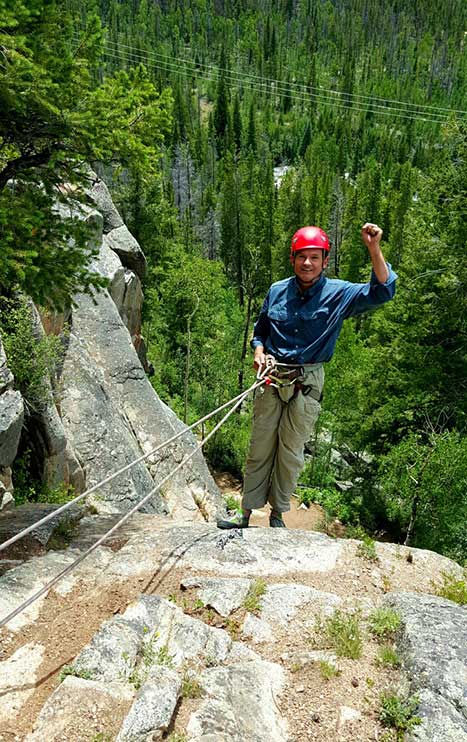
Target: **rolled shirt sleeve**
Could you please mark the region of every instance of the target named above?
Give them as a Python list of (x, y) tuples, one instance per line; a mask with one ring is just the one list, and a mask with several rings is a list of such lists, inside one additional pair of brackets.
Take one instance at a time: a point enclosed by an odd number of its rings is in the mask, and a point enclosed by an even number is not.
[(344, 317), (348, 318), (378, 307), (391, 300), (395, 296), (397, 274), (392, 269), (390, 264), (386, 263), (389, 274), (388, 279), (383, 283), (379, 282), (373, 270), (369, 282), (364, 284), (348, 284), (348, 301)]

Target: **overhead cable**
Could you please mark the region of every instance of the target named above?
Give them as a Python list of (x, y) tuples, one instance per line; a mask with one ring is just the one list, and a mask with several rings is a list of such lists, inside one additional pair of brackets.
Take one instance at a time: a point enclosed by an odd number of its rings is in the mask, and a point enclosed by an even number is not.
[[(404, 113), (405, 109), (397, 109), (369, 103), (363, 108), (359, 100), (355, 103), (349, 100), (341, 101), (324, 94), (310, 93), (299, 95), (290, 91), (287, 87), (278, 85), (274, 90), (267, 88), (265, 83), (257, 83), (251, 82), (237, 73), (230, 73), (224, 77), (227, 84), (241, 86), (246, 84), (249, 88), (258, 92), (264, 92), (276, 94), (282, 97), (288, 97), (296, 101), (309, 102), (316, 100), (326, 105), (337, 108), (395, 117), (432, 123), (445, 123), (449, 120), (447, 116), (434, 118), (424, 114), (412, 115)], [(118, 55), (117, 50), (104, 50), (104, 55), (110, 58), (127, 61), (134, 64), (143, 62), (149, 66), (168, 72), (185, 76), (192, 76), (212, 82), (219, 79), (218, 73), (213, 69), (211, 73), (214, 77), (201, 74), (195, 69), (181, 66), (167, 62), (157, 62), (148, 58), (144, 53), (124, 52)]]

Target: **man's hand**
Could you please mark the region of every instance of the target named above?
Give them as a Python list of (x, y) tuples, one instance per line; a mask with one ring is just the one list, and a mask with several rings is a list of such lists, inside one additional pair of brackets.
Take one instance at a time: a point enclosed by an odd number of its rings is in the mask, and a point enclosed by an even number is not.
[(255, 370), (261, 370), (265, 366), (266, 362), (266, 358), (263, 346), (258, 346), (255, 348), (253, 365)]
[(378, 225), (370, 223), (366, 223), (362, 228), (361, 233), (362, 240), (365, 245), (370, 252), (373, 249), (378, 247), (380, 243), (382, 237), (383, 231)]
[(385, 283), (389, 277), (389, 272), (380, 247), (380, 242), (382, 237), (383, 231), (378, 225), (371, 223), (365, 223), (362, 228), (361, 233), (361, 237), (363, 242), (367, 248), (372, 262), (373, 269), (377, 279), (381, 283)]

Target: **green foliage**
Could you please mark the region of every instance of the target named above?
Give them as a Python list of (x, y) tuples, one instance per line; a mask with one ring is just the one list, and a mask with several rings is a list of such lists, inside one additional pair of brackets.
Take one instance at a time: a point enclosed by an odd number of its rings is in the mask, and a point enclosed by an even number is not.
[(402, 663), (400, 658), (396, 650), (390, 645), (386, 645), (379, 646), (376, 658), (376, 663), (379, 665), (396, 669), (400, 667)]
[(241, 512), (242, 509), (238, 502), (238, 501), (234, 495), (224, 495), (224, 502), (227, 510), (231, 512)]
[(28, 502), (39, 502), (46, 503), (63, 504), (71, 500), (75, 497), (75, 492), (73, 486), (63, 482), (55, 487), (51, 487), (45, 482), (36, 479), (31, 473), (31, 457), (32, 453), (30, 449), (26, 449), (21, 455), (17, 456), (13, 464), (13, 470), (15, 487), (14, 492), (16, 506)]
[(443, 579), (442, 584), (434, 584), (435, 593), (441, 597), (445, 598), (461, 605), (467, 605), (467, 575), (465, 579), (459, 579), (457, 575), (445, 572), (441, 574)]
[(181, 690), (183, 698), (199, 698), (203, 696), (203, 689), (200, 683), (194, 675), (192, 671), (188, 670), (184, 672), (182, 680), (182, 688)]
[(340, 675), (339, 669), (333, 664), (324, 660), (319, 662), (320, 673), (324, 680), (329, 681), (334, 678)]
[(426, 443), (419, 435), (411, 434), (380, 460), (380, 468), (384, 499), (388, 517), (402, 533), (409, 533), (411, 543), (421, 548), (437, 549), (462, 563), (467, 558), (467, 538), (464, 525), (467, 519), (467, 439), (454, 431), (441, 433), (432, 433)]
[(360, 659), (362, 651), (362, 640), (359, 615), (355, 613), (346, 613), (337, 609), (332, 615), (323, 620), (318, 620), (316, 627), (317, 633), (322, 636), (328, 645), (333, 648), (338, 656), (353, 659)]
[(378, 558), (376, 550), (375, 541), (371, 537), (366, 534), (363, 535), (361, 543), (357, 546), (356, 555), (371, 562), (377, 562)]
[[(88, 268), (90, 258), (97, 253), (96, 225), (77, 218), (84, 199), (83, 188), (89, 180), (85, 164), (97, 160), (127, 163), (136, 158), (150, 171), (154, 170), (157, 150), (163, 130), (167, 127), (170, 98), (168, 91), (159, 96), (142, 65), (129, 72), (119, 72), (96, 83), (96, 70), (102, 50), (102, 28), (98, 17), (91, 11), (86, 18), (86, 27), (82, 34), (73, 30), (73, 19), (64, 2), (12, 0), (0, 31), (0, 105), (2, 112), (0, 128), (0, 238), (2, 245), (2, 259), (0, 267), (0, 288), (9, 292), (18, 287), (40, 304), (48, 303), (62, 308), (79, 288), (86, 291), (106, 285), (106, 281)], [(6, 10), (4, 1), (0, 8)]]
[(380, 640), (386, 641), (392, 638), (399, 628), (401, 623), (401, 618), (398, 612), (388, 607), (382, 606), (371, 613), (369, 617), (369, 624), (371, 632)]
[(267, 586), (265, 581), (262, 579), (256, 579), (250, 587), (247, 595), (243, 603), (243, 607), (248, 611), (256, 615), (260, 614), (261, 608), (261, 597), (265, 594)]
[(393, 728), (396, 731), (398, 740), (404, 740), (404, 733), (412, 730), (417, 725), (421, 723), (421, 719), (414, 715), (420, 702), (416, 696), (403, 696), (395, 692), (388, 691), (381, 694), (380, 701), (381, 706), (380, 709), (379, 718), (384, 726)]
[(175, 732), (171, 732), (167, 738), (167, 742), (188, 742), (188, 738), (186, 734), (179, 732), (173, 731)]
[(22, 295), (14, 299), (8, 299), (0, 297), (0, 329), (2, 340), (8, 361), (8, 365), (14, 376), (16, 388), (20, 390), (30, 406), (34, 409), (42, 409), (50, 397), (50, 380), (55, 378), (57, 366), (63, 356), (63, 349), (61, 340), (55, 336), (46, 336), (38, 333), (38, 323), (35, 319), (34, 309), (31, 303)]
[(93, 676), (91, 672), (87, 670), (83, 669), (79, 669), (72, 665), (64, 665), (60, 672), (59, 679), (62, 683), (66, 677), (70, 675), (88, 680), (92, 680)]
[(170, 668), (174, 668), (174, 663), (173, 656), (169, 653), (167, 645), (163, 645), (158, 651), (153, 653), (151, 661), (156, 664), (165, 666)]

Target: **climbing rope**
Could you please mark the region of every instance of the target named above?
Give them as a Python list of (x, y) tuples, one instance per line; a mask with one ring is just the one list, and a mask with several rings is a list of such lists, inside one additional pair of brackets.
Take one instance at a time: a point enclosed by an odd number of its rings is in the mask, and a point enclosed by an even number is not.
[(256, 381), (253, 385), (239, 395), (223, 405), (202, 420), (206, 419), (235, 401), (231, 408), (209, 433), (197, 445), (194, 450), (190, 453), (155, 487), (138, 503), (129, 511), (108, 531), (74, 561), (40, 589), (6, 616), (0, 620), (0, 628), (4, 626), (48, 591), (62, 579), (73, 571), (81, 562), (101, 545), (156, 493), (161, 489), (163, 485), (193, 457), (217, 431), (230, 416), (240, 405), (249, 394), (264, 384), (265, 380), (261, 379)]
[(122, 474), (128, 471), (137, 464), (145, 460), (204, 422), (241, 398), (244, 399), (244, 395), (249, 393), (257, 387), (253, 386), (247, 392), (243, 392), (238, 395), (179, 432), (147, 453), (139, 457), (109, 476), (42, 518), (13, 536), (6, 541), (0, 544), (0, 551), (4, 550), (25, 536), (59, 515), (103, 486), (109, 483)]

